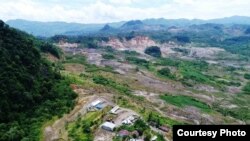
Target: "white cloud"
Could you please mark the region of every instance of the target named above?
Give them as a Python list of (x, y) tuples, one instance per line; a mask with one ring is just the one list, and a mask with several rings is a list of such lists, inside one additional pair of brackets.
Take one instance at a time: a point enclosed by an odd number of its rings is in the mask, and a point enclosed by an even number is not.
[[(86, 4), (86, 1), (82, 0), (76, 0), (78, 5), (77, 7), (62, 2), (57, 2), (52, 4), (48, 2), (49, 0), (44, 1), (32, 0), (0, 0), (1, 5), (0, 12), (0, 19), (6, 20), (11, 19), (16, 19), (18, 18), (31, 20), (46, 21), (56, 21), (79, 22), (85, 23), (108, 22), (126, 20), (134, 19), (157, 18), (162, 18), (160, 17), (169, 18), (200, 18), (205, 19), (222, 17), (236, 15), (250, 16), (249, 8), (250, 6), (250, 0), (211, 0), (207, 1), (203, 0), (174, 0), (162, 2), (160, 6), (154, 7), (144, 7), (136, 4), (144, 2), (142, 5), (145, 3), (149, 3), (151, 1), (143, 0), (97, 0), (93, 2)], [(72, 0), (72, 3), (76, 4)]]
[(112, 4), (128, 5), (131, 4), (136, 0), (110, 0), (108, 1)]

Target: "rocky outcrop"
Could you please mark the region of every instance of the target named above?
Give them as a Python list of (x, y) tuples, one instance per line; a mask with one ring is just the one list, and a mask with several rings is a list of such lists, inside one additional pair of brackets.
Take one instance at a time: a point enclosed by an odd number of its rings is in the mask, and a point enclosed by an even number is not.
[[(163, 58), (164, 57), (170, 54), (175, 54), (175, 55), (179, 54), (181, 56), (185, 56), (191, 58), (206, 58), (211, 59), (215, 58), (218, 53), (226, 51), (224, 49), (213, 47), (205, 47), (207, 48), (201, 47), (192, 47), (190, 46), (184, 48), (182, 45), (179, 45), (179, 44), (172, 41), (170, 41), (166, 43), (161, 44), (157, 43), (153, 40), (146, 36), (136, 36), (131, 39), (127, 39), (125, 38), (119, 39), (114, 37), (110, 38), (108, 42), (103, 41), (100, 43), (102, 47), (103, 46), (110, 46), (118, 50), (132, 50), (136, 51), (140, 53), (144, 53), (144, 50), (148, 47), (152, 46), (156, 46), (160, 47), (162, 54)], [(173, 49), (175, 49), (176, 48), (183, 49), (183, 48), (189, 53), (185, 54), (182, 54), (179, 52)]]
[(101, 45), (104, 46), (111, 46), (116, 49), (121, 50), (135, 50), (140, 52), (146, 50), (144, 49), (150, 46), (157, 46), (158, 44), (154, 41), (148, 37), (144, 36), (137, 36), (129, 40), (127, 40), (124, 38), (121, 40), (117, 38), (110, 38), (108, 42), (102, 42)]

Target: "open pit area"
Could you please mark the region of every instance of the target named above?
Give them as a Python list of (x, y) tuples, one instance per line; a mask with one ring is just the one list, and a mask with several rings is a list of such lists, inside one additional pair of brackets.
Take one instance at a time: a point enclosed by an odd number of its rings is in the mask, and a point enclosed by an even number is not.
[[(171, 43), (167, 44), (160, 44), (153, 41), (150, 38), (138, 37), (129, 41), (123, 41), (113, 38), (107, 42), (100, 42), (101, 47), (97, 49), (80, 47), (76, 44), (63, 44), (59, 46), (65, 53), (65, 58), (62, 60), (55, 60), (62, 63), (63, 68), (60, 72), (72, 80), (72, 88), (78, 95), (77, 102), (75, 108), (68, 114), (56, 119), (53, 123), (45, 127), (44, 132), (44, 140), (49, 141), (61, 139), (66, 140), (83, 140), (106, 141), (119, 140), (124, 137), (131, 139), (143, 140), (147, 136), (161, 140), (172, 140), (171, 134), (172, 125), (179, 124), (245, 124), (250, 122), (239, 117), (224, 113), (229, 110), (233, 112), (240, 108), (245, 101), (244, 96), (238, 95), (242, 88), (247, 82), (242, 75), (231, 75), (235, 73), (240, 74), (248, 73), (246, 69), (237, 69), (238, 65), (234, 65), (235, 69), (229, 68), (236, 62), (233, 60), (224, 60), (231, 54), (222, 49), (211, 47), (207, 48), (187, 46), (183, 47)], [(162, 52), (163, 58), (155, 58), (144, 53), (144, 50), (150, 45), (159, 46)], [(137, 124), (145, 125), (145, 131), (137, 127)], [(240, 65), (249, 66), (250, 64), (242, 61)]]

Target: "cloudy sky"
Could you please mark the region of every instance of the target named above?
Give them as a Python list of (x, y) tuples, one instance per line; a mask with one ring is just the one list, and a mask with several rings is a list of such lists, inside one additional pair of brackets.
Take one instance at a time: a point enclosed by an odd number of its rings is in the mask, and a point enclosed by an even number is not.
[(91, 23), (98, 23), (113, 22), (117, 21), (137, 19), (156, 18), (172, 18), (170, 19), (185, 18), (192, 19), (194, 18), (207, 19), (225, 17), (236, 15), (245, 16), (250, 16), (250, 0), (0, 0), (1, 7), (0, 10), (0, 19), (5, 21), (11, 19), (23, 19), (37, 21), (64, 21), (68, 22)]

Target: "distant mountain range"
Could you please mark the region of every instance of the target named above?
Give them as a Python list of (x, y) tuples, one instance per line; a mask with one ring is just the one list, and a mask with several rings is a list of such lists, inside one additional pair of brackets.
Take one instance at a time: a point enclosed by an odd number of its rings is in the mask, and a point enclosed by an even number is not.
[(191, 20), (187, 19), (166, 19), (162, 18), (158, 19), (134, 20), (125, 22), (125, 21), (113, 23), (101, 24), (85, 24), (77, 23), (55, 22), (46, 22), (30, 21), (19, 19), (6, 21), (10, 26), (27, 32), (36, 36), (40, 36), (47, 37), (56, 35), (60, 34), (67, 35), (74, 35), (91, 34), (101, 32), (115, 32), (126, 31), (149, 30), (161, 30), (166, 29), (173, 26), (178, 27), (183, 27), (187, 26), (204, 24), (209, 23), (229, 25), (239, 24), (250, 25), (250, 17), (240, 16), (231, 16), (233, 17), (228, 17), (216, 19), (207, 20), (195, 19)]
[[(68, 34), (72, 35), (77, 34), (86, 34), (95, 32), (101, 29), (106, 25), (104, 24), (85, 24), (77, 23), (57, 22), (47, 22), (31, 21), (19, 19), (15, 19), (17, 20), (10, 20), (6, 22), (6, 23), (12, 27), (19, 29), (35, 36), (41, 36), (46, 37), (53, 36), (59, 34)], [(125, 23), (123, 22), (119, 22), (115, 23), (110, 23), (109, 25), (115, 28), (120, 26)]]

